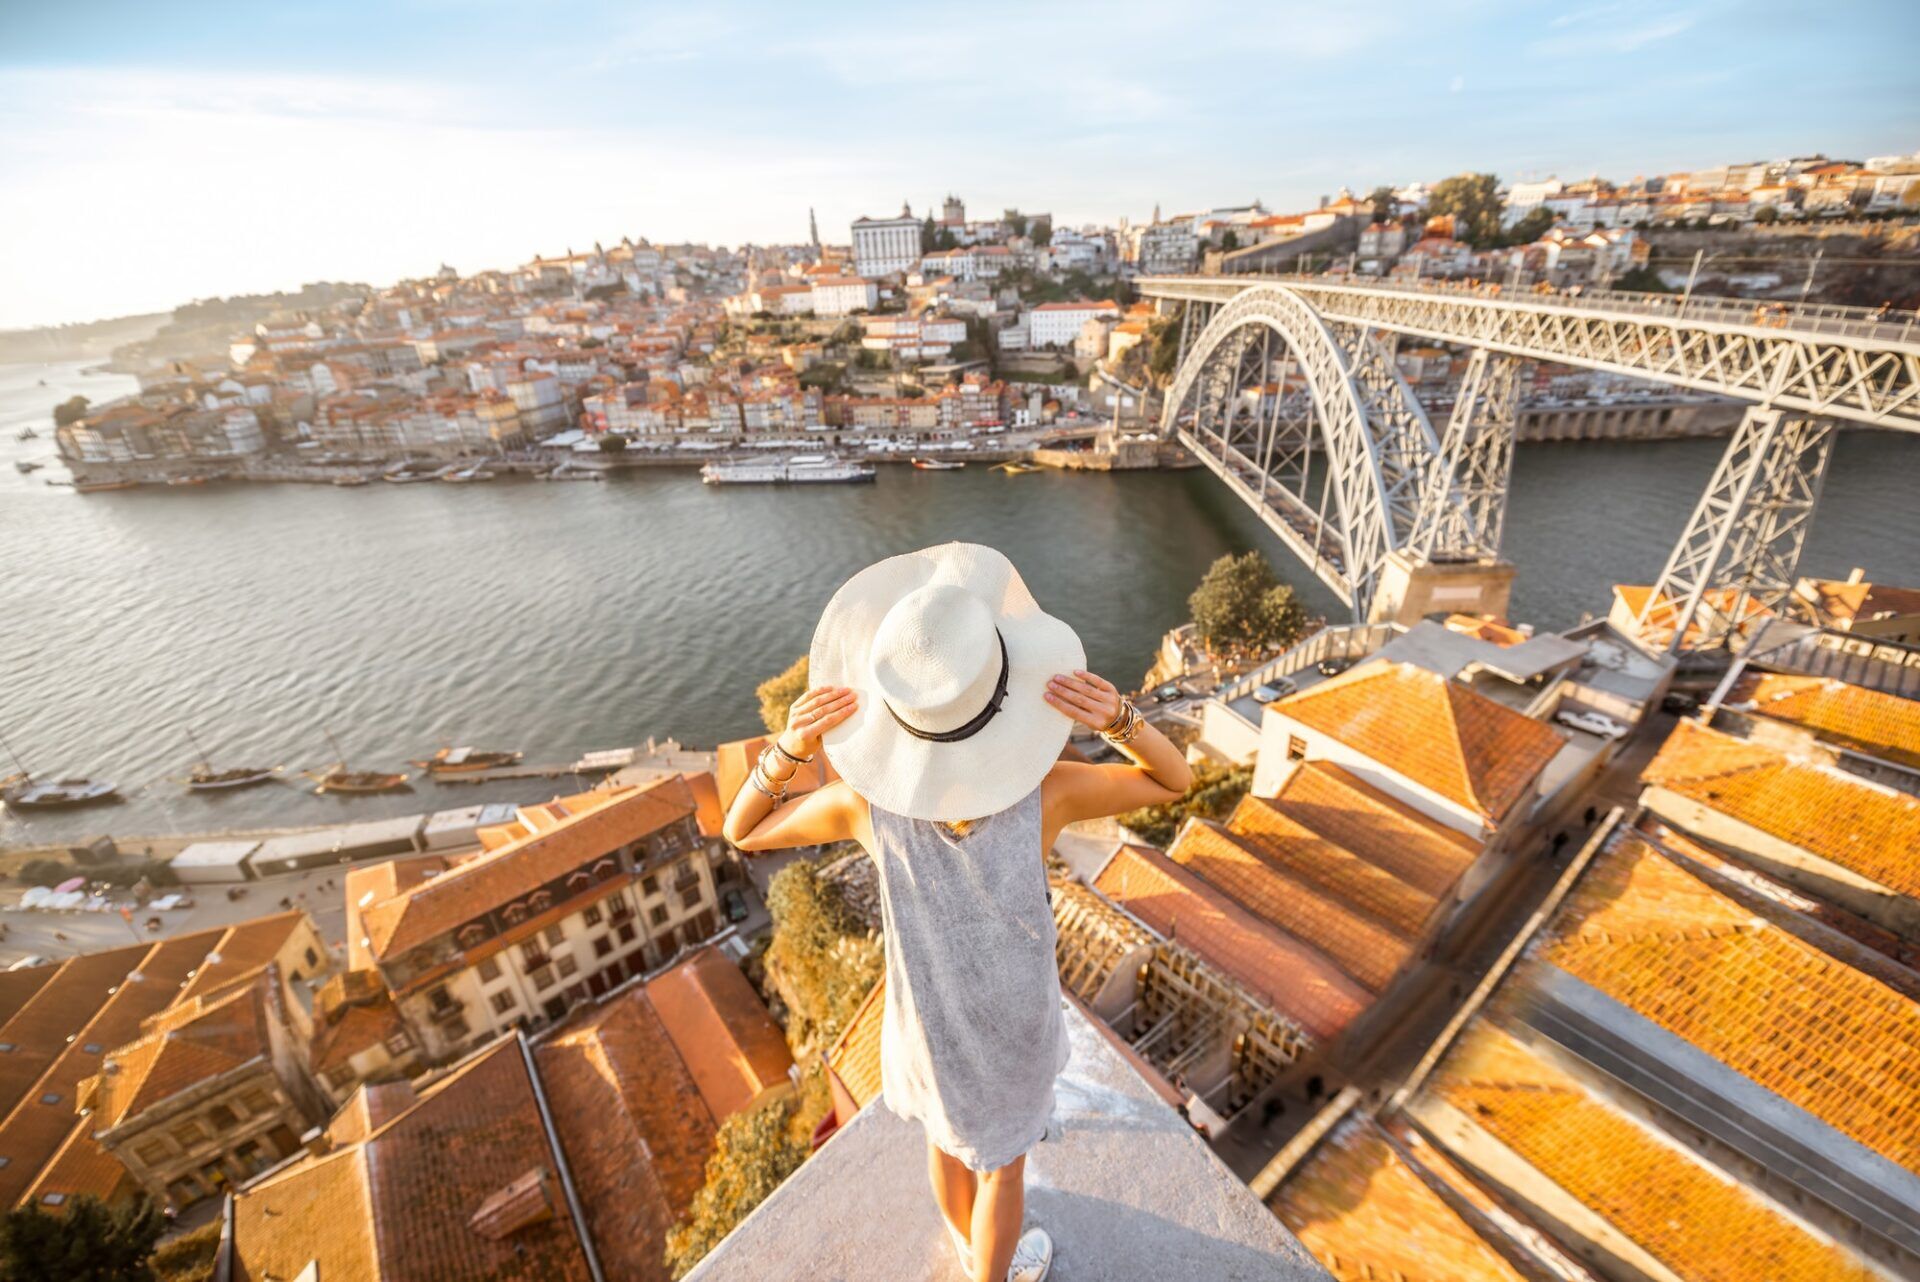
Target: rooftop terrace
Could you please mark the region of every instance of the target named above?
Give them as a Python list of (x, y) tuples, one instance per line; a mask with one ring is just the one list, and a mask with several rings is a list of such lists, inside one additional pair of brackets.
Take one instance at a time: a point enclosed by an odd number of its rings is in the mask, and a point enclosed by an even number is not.
[[(1265, 1280), (1295, 1282), (1327, 1276), (1273, 1214), (1218, 1160), (1182, 1118), (1164, 1103), (1084, 1017), (1068, 1008), (1073, 1057), (1056, 1086), (1054, 1137), (1032, 1150), (1027, 1165), (1028, 1221), (1048, 1228), (1056, 1244), (1051, 1282), (1151, 1279)], [(773, 1194), (689, 1275), (686, 1282), (729, 1280), (960, 1279), (961, 1275), (928, 1186), (920, 1126), (900, 1120), (876, 1101), (864, 1109)]]

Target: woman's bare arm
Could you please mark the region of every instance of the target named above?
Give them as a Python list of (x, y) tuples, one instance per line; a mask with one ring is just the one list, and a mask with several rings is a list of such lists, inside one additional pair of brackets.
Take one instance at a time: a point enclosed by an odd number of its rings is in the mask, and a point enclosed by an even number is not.
[[(840, 781), (778, 804), (750, 778), (737, 791), (723, 825), (724, 837), (742, 851), (764, 851), (861, 838), (864, 827), (864, 802)], [(809, 691), (790, 707), (787, 727), (778, 738), (779, 746), (794, 758), (813, 758), (821, 751), (820, 736), (849, 717), (858, 706), (855, 691), (841, 687), (824, 687)], [(782, 792), (799, 767), (777, 753), (767, 753), (764, 780), (777, 792)]]
[[(1054, 834), (1072, 822), (1102, 817), (1177, 799), (1192, 785), (1192, 772), (1179, 748), (1148, 723), (1130, 742), (1116, 747), (1132, 764), (1114, 765), (1062, 762), (1052, 768), (1044, 784), (1043, 801), (1047, 833)], [(1113, 684), (1087, 671), (1058, 675), (1050, 681), (1045, 697), (1052, 706), (1092, 729), (1103, 732), (1120, 712), (1121, 697)]]

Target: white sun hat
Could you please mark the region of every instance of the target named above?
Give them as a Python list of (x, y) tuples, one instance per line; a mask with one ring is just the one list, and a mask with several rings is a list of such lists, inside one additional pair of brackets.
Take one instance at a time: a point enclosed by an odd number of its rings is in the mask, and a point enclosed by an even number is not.
[(1084, 649), (1073, 628), (1041, 610), (1010, 561), (997, 550), (977, 544), (950, 543), (886, 559), (858, 572), (835, 593), (822, 614), (810, 650), (810, 685), (851, 687), (859, 695), (856, 713), (822, 737), (827, 756), (842, 778), (873, 805), (908, 818), (947, 821), (983, 818), (1010, 807), (1038, 786), (1065, 746), (1073, 721), (1043, 699), (1051, 676), (1085, 667)]

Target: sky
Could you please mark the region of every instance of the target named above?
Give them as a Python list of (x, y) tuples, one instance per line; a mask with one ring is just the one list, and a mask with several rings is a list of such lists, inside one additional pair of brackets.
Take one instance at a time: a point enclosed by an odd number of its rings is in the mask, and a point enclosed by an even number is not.
[(320, 278), (384, 284), (449, 264), (466, 273), (627, 237), (729, 244), (803, 241), (811, 206), (827, 241), (846, 242), (851, 218), (928, 207), (953, 191), (976, 213), (1047, 210), (1066, 225), (1261, 200), (1278, 212), (1310, 207), (1323, 195), (1474, 170), (1518, 177), (1615, 177), (1814, 152), (1855, 159), (1920, 149), (1920, 0), (1363, 0), (929, 5), (481, 0), (251, 0), (244, 4), (0, 0), (0, 329), (166, 309), (194, 298), (289, 288)]

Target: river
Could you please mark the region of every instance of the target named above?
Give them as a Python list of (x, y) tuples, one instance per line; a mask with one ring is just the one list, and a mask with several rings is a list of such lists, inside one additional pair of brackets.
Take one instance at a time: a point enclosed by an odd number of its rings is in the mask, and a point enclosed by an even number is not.
[[(99, 401), (131, 389), (131, 380), (63, 366), (0, 366), (0, 731), (32, 770), (116, 780), (126, 800), (91, 811), (0, 817), (0, 843), (326, 822), (552, 794), (554, 780), (451, 787), (420, 782), (415, 792), (368, 798), (315, 797), (289, 784), (214, 796), (184, 793), (191, 726), (220, 764), (285, 764), (291, 780), (331, 759), (322, 728), (332, 729), (354, 766), (391, 768), (449, 742), (515, 748), (542, 762), (667, 735), (701, 747), (758, 730), (753, 686), (805, 650), (818, 609), (846, 575), (880, 556), (952, 538), (993, 543), (1013, 557), (1042, 603), (1081, 630), (1092, 664), (1123, 685), (1137, 681), (1206, 565), (1223, 553), (1259, 547), (1318, 611), (1337, 615), (1336, 602), (1206, 472), (1103, 474), (883, 471), (875, 485), (794, 489), (703, 487), (690, 470), (629, 471), (602, 485), (503, 480), (484, 485), (224, 486), (78, 494), (12, 468), (16, 457), (51, 458), (50, 407), (77, 391)], [(1506, 543), (1519, 568), (1514, 617), (1555, 628), (1606, 610), (1610, 583), (1653, 577), (1722, 449), (1718, 441), (1523, 445), (1516, 463)], [(1920, 522), (1914, 519), (1920, 440), (1864, 431), (1841, 438), (1802, 569), (1837, 576), (1857, 564), (1888, 580), (1920, 580)], [(31, 424), (43, 439), (16, 444), (18, 428)]]

